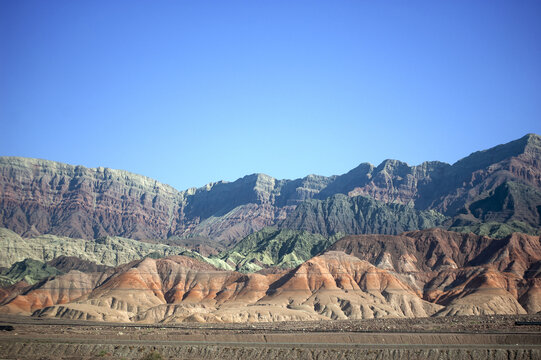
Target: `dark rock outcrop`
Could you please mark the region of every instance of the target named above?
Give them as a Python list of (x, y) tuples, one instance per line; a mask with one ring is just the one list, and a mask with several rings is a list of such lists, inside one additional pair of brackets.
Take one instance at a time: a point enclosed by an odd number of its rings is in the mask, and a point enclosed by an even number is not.
[(397, 234), (410, 230), (423, 229), (441, 226), (446, 219), (443, 215), (431, 210), (424, 211), (416, 210), (411, 206), (398, 203), (387, 203), (363, 196), (348, 197), (340, 193), (325, 200), (312, 200), (306, 201), (299, 205), (285, 220), (280, 223), (280, 228), (301, 230), (328, 236), (340, 233), (345, 234)]
[(66, 273), (72, 270), (76, 270), (81, 272), (88, 273), (104, 272), (112, 268), (112, 267), (105, 265), (96, 264), (95, 262), (84, 260), (74, 256), (61, 256), (47, 262), (46, 264), (57, 269), (62, 272)]

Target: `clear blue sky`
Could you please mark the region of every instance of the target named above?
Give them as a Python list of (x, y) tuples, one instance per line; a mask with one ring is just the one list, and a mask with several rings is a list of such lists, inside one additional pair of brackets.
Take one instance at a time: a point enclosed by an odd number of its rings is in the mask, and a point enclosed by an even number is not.
[(365, 161), (377, 164), (387, 158), (400, 159), (414, 165), (426, 160), (455, 161), (473, 152), (518, 138), (530, 132), (541, 133), (541, 1), (363, 1), (359, 0), (317, 1), (142, 1), (132, 0), (52, 1), (0, 0), (0, 155), (36, 157), (92, 167), (101, 166), (123, 169), (142, 174), (183, 189), (222, 179), (231, 180), (259, 171), (278, 178), (297, 178), (312, 173), (327, 175), (343, 173)]

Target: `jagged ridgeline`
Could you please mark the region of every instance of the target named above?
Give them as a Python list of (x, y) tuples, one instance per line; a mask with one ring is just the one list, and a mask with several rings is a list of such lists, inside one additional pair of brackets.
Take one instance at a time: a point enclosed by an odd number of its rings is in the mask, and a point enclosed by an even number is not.
[(397, 160), (386, 160), (377, 166), (364, 163), (345, 174), (337, 176), (310, 175), (296, 180), (278, 180), (263, 174), (248, 175), (233, 182), (216, 182), (203, 187), (180, 191), (152, 179), (120, 170), (75, 166), (44, 160), (0, 156), (0, 225), (26, 238), (36, 237), (46, 234), (90, 240), (108, 237), (119, 237), (185, 246), (207, 255), (230, 248), (247, 236), (269, 226), (285, 229), (307, 231), (327, 238), (337, 233), (355, 234), (364, 233), (396, 234), (404, 231), (437, 226), (501, 237), (517, 230), (538, 235), (541, 224), (541, 140), (538, 135), (530, 134), (512, 142), (474, 153), (452, 165), (435, 161), (412, 166)]

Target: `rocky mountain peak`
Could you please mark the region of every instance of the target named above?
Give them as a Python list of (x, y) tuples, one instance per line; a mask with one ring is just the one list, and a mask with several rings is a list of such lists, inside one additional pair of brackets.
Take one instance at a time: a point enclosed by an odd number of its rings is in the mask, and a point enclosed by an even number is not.
[(404, 176), (411, 171), (411, 167), (406, 163), (398, 160), (392, 159), (385, 159), (381, 164), (377, 166), (374, 172), (378, 173), (380, 172), (384, 172), (390, 175)]
[(268, 175), (259, 173), (261, 174), (256, 174), (256, 178), (255, 185), (253, 189), (256, 194), (257, 194), (257, 198), (258, 202), (262, 203), (266, 203), (275, 200), (271, 198), (271, 196), (275, 190), (276, 184), (276, 179)]
[(531, 149), (532, 148), (539, 147), (539, 136), (534, 134), (529, 134), (521, 138), (508, 143), (495, 146), (486, 150), (477, 151), (462, 159), (453, 164), (452, 166), (455, 172), (473, 172), (477, 170), (485, 168), (492, 164), (497, 163), (509, 158), (518, 156), (525, 153), (526, 149)]
[(541, 136), (540, 136), (536, 134), (529, 134), (524, 137), (526, 139), (526, 143), (524, 148), (524, 152), (525, 154), (530, 156), (531, 157), (537, 157), (537, 158), (541, 157)]
[(536, 146), (540, 146), (541, 144), (541, 136), (537, 134), (533, 133), (529, 133), (523, 137), (527, 139), (526, 140), (527, 144), (535, 144)]

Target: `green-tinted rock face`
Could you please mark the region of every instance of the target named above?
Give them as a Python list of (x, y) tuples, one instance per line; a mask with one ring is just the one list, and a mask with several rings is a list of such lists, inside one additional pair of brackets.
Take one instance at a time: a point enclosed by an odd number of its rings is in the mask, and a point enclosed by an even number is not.
[(521, 233), (533, 235), (541, 235), (541, 230), (521, 222), (512, 221), (507, 223), (489, 222), (458, 226), (451, 226), (448, 230), (465, 233), (472, 233), (498, 239), (506, 237), (514, 233)]
[[(24, 238), (7, 229), (0, 228), (0, 266), (9, 267), (14, 263), (28, 258), (46, 262), (62, 256), (73, 256), (101, 265), (116, 266), (149, 256), (154, 257), (162, 257), (174, 255), (182, 255), (192, 257), (202, 261), (207, 261), (207, 258), (181, 247), (147, 243), (139, 241), (117, 237), (105, 237), (94, 240), (77, 239), (50, 235), (43, 235), (32, 238)], [(219, 268), (232, 269), (222, 261), (212, 259), (211, 264)]]
[(315, 234), (304, 231), (300, 231), (285, 229), (280, 230), (272, 227), (269, 227), (246, 237), (230, 250), (220, 255), (220, 259), (235, 267), (238, 271), (247, 272), (259, 271), (262, 268), (275, 266), (283, 268), (291, 268), (299, 265), (334, 243), (340, 235), (329, 238), (323, 236), (319, 234)]
[(1, 286), (6, 286), (14, 284), (20, 281), (24, 281), (31, 285), (32, 285), (44, 278), (64, 274), (61, 271), (40, 261), (32, 259), (27, 259), (15, 263), (7, 270), (1, 273), (0, 280)]
[(280, 224), (280, 228), (301, 230), (329, 236), (339, 233), (348, 234), (398, 234), (405, 231), (430, 228), (443, 225), (446, 217), (434, 211), (423, 211), (417, 210), (410, 206), (399, 204), (389, 204), (374, 200), (363, 196), (349, 197), (340, 194), (323, 201), (319, 200), (310, 200), (299, 205), (291, 215)]

